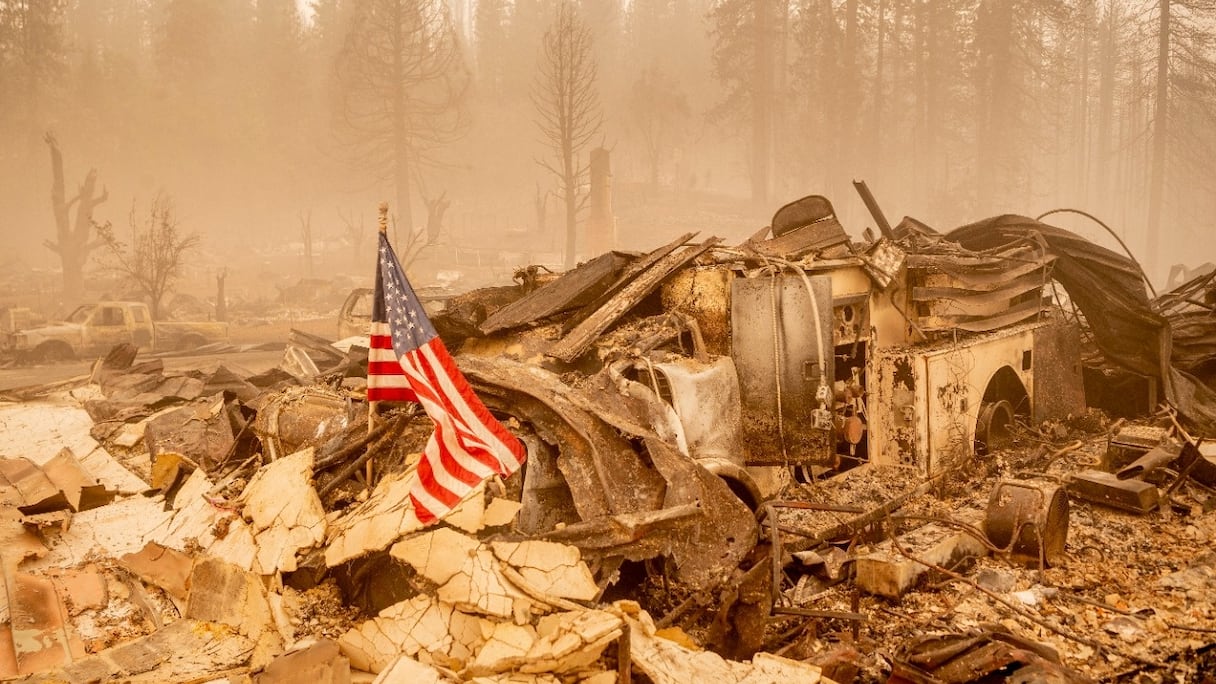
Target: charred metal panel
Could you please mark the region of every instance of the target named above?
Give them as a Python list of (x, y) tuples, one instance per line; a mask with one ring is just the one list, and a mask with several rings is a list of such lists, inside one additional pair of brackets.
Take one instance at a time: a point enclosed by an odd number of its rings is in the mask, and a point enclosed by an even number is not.
[(883, 465), (893, 465), (923, 468), (924, 419), (925, 415), (923, 403), (925, 381), (923, 358), (909, 350), (882, 350), (872, 355), (868, 369), (870, 398), (869, 402), (870, 458), (872, 462)]
[[(1024, 391), (1031, 401), (1030, 407), (1015, 397), (998, 397), (1010, 399), (1015, 412), (1030, 416), (1036, 395), (1035, 375), (1043, 382), (1055, 383), (1053, 365), (1036, 368), (1035, 353), (1036, 334), (1045, 324), (1037, 323), (1017, 326), (988, 333), (968, 336), (957, 341), (943, 340), (931, 345), (894, 349), (878, 349), (872, 354), (868, 368), (870, 398), (869, 402), (870, 459), (878, 464), (912, 466), (929, 476), (972, 454), (977, 419), (991, 381), (999, 372), (1016, 378), (1016, 392)], [(1063, 378), (1059, 384), (1076, 384), (1073, 380)], [(1060, 359), (1069, 354), (1061, 345)], [(1051, 339), (1061, 333), (1044, 333)]]
[(1033, 368), (1023, 368), (1023, 361), (1032, 350), (1036, 324), (1026, 324), (989, 333), (968, 336), (957, 341), (943, 341), (923, 351), (926, 375), (927, 440), (924, 444), (925, 461), (922, 465), (927, 475), (932, 475), (972, 455), (977, 421), (986, 393), (997, 374), (1007, 367), (1011, 372), (1010, 379), (1011, 387), (1002, 387), (1002, 395), (994, 398), (1009, 400), (1015, 413), (1030, 416), (1030, 407), (1025, 402), (1026, 395), (1034, 397)]
[(1066, 417), (1070, 414), (1077, 415), (1085, 410), (1085, 399), (1081, 367), (1080, 330), (1074, 325), (1060, 319), (1038, 328), (1034, 332), (1032, 355), (1023, 359), (1023, 365), (1029, 365), (1036, 380), (1032, 397), (1032, 415), (1035, 422)]
[(829, 463), (835, 454), (828, 411), (821, 411), (821, 400), (831, 401), (830, 384), (834, 374), (832, 350), (834, 322), (831, 281), (827, 276), (805, 277), (794, 275), (750, 279), (736, 278), (731, 287), (732, 356), (739, 374), (745, 447), (750, 465), (797, 463)]

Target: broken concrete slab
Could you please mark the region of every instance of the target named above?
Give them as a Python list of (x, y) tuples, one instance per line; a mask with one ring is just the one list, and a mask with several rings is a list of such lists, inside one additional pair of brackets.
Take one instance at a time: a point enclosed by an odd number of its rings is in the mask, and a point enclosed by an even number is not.
[(13, 505), (26, 514), (36, 514), (68, 508), (66, 496), (50, 480), (43, 471), (27, 459), (20, 458), (0, 458), (0, 495), (6, 504)]
[(0, 455), (26, 457), (36, 465), (42, 466), (63, 449), (70, 449), (82, 467), (108, 489), (121, 494), (133, 494), (143, 491), (148, 486), (105, 451), (90, 434), (93, 422), (87, 412), (68, 398), (0, 406)]
[(428, 661), (436, 654), (446, 653), (453, 642), (448, 627), (454, 610), (451, 606), (438, 603), (429, 596), (421, 594), (413, 598), (385, 608), (374, 618), (343, 634), (338, 642), (343, 654), (349, 659), (352, 667), (378, 674), (400, 656), (414, 657), (424, 652)]
[(368, 500), (331, 523), (326, 541), (325, 561), (327, 566), (331, 567), (366, 554), (386, 548), (404, 535), (422, 529), (410, 503), (409, 494), (414, 478), (410, 472), (389, 474), (377, 484)]
[(117, 492), (110, 491), (85, 469), (70, 448), (65, 447), (41, 467), (43, 471), (51, 482), (62, 492), (72, 510), (78, 512), (98, 507), (110, 503), (114, 498)]
[(568, 545), (545, 541), (501, 542), (496, 540), (490, 544), (495, 556), (500, 560), (516, 568), (529, 585), (548, 595), (586, 601), (593, 600), (600, 592), (592, 574), (584, 562), (578, 549)]
[(144, 545), (146, 538), (157, 528), (168, 524), (172, 516), (164, 510), (164, 500), (160, 497), (131, 496), (114, 502), (108, 505), (75, 514), (71, 524), (55, 538), (46, 557), (39, 562), (39, 566), (71, 567), (86, 561), (91, 554), (100, 554), (116, 558), (128, 553), (138, 552)]
[(538, 620), (536, 630), (538, 637), (528, 652), (526, 662), (519, 668), (522, 673), (538, 673), (549, 672), (561, 674), (577, 672), (588, 669), (599, 660), (607, 646), (622, 636), (624, 622), (620, 616), (606, 611), (596, 610), (570, 611), (543, 616)]
[[(869, 593), (894, 598), (901, 596), (912, 588), (921, 577), (930, 570), (929, 566), (910, 559), (898, 551), (893, 542), (888, 540), (879, 545), (875, 552), (859, 557), (855, 563), (857, 587)], [(899, 544), (909, 555), (940, 566), (951, 567), (963, 558), (985, 556), (989, 549), (972, 535), (944, 525), (931, 523), (898, 537)]]
[(446, 583), (440, 587), (436, 595), (440, 601), (455, 606), (463, 611), (505, 619), (512, 619), (521, 624), (528, 622), (533, 612), (542, 613), (547, 611), (547, 607), (538, 603), (510, 582), (503, 574), (498, 561), (490, 550), (483, 548), (468, 556), (457, 573)]
[(26, 674), (59, 668), (71, 663), (75, 655), (84, 656), (83, 644), (71, 634), (66, 611), (52, 580), (27, 573), (18, 572), (6, 578), (8, 604), (16, 662), (19, 673)]
[(342, 655), (337, 643), (329, 639), (320, 639), (292, 649), (276, 657), (253, 681), (257, 684), (294, 684), (305, 682), (312, 684), (350, 684), (351, 680), (350, 664), (348, 659)]
[(230, 626), (187, 619), (181, 619), (139, 639), (113, 647), (94, 655), (82, 658), (60, 669), (39, 673), (15, 681), (21, 684), (80, 684), (115, 681), (151, 683), (158, 682), (207, 681), (209, 675), (217, 675), (248, 664), (253, 651), (253, 643)]
[(69, 569), (50, 569), (46, 574), (54, 585), (56, 591), (69, 615), (75, 616), (83, 611), (103, 608), (108, 604), (109, 592), (105, 576), (94, 566), (90, 565), (79, 568)]
[(1088, 501), (1143, 515), (1157, 508), (1160, 498), (1158, 489), (1152, 484), (1137, 479), (1121, 480), (1116, 476), (1102, 471), (1090, 470), (1071, 475), (1067, 487), (1069, 495)]
[(257, 544), (256, 571), (262, 574), (295, 571), (297, 553), (317, 546), (324, 540), (326, 528), (325, 511), (311, 482), (315, 453), (309, 448), (273, 462), (253, 475), (242, 496), (245, 516), (250, 519), (254, 537)]
[(451, 680), (444, 676), (440, 671), (429, 665), (424, 664), (405, 656), (401, 656), (385, 667), (375, 679), (373, 684), (445, 684)]
[(713, 682), (717, 684), (783, 684), (787, 682), (798, 682), (806, 684), (830, 683), (816, 666), (764, 653), (758, 653), (750, 663), (727, 660), (710, 651), (697, 651), (656, 635), (655, 625), (650, 616), (631, 602), (619, 601), (613, 605), (629, 626), (632, 666), (647, 676), (655, 684), (685, 684), (689, 682)]
[(115, 492), (110, 492), (84, 469), (69, 448), (64, 447), (53, 457), (40, 466), (25, 458), (0, 458), (0, 499), (29, 516), (63, 510), (81, 511), (103, 505), (113, 499)]
[(473, 660), (461, 674), (466, 677), (501, 673), (515, 670), (528, 661), (528, 655), (537, 639), (536, 630), (529, 624), (519, 625), (508, 622), (487, 623), (485, 625), (485, 643), (478, 651)]
[(441, 527), (434, 530), (414, 535), (395, 544), (389, 552), (392, 556), (410, 564), (423, 576), (437, 585), (443, 585), (459, 572), (469, 556), (476, 552), (481, 545), (477, 540), (446, 527)]

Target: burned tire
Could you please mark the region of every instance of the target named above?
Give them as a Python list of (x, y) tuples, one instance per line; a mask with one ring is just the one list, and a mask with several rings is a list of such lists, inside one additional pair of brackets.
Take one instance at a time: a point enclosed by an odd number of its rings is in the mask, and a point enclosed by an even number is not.
[(977, 420), (974, 443), (974, 447), (976, 455), (985, 455), (1010, 446), (1012, 442), (1011, 428), (1014, 420), (1014, 409), (1008, 400), (1000, 400), (993, 402), (985, 402), (981, 405)]
[(52, 363), (70, 360), (76, 357), (72, 349), (67, 343), (56, 340), (52, 340), (40, 344), (31, 351), (29, 356), (35, 363)]

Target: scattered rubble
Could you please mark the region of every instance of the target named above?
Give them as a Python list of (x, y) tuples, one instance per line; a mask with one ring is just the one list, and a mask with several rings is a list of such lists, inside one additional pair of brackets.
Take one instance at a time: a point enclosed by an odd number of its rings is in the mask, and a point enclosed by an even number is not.
[[(1021, 217), (1000, 217), (943, 235), (909, 218), (863, 246), (850, 243), (826, 198), (812, 196), (781, 208), (770, 227), (735, 248), (689, 233), (645, 255), (612, 251), (570, 271), (452, 297), (434, 321), (485, 404), (528, 446), (528, 462), (516, 476), (484, 481), (435, 526), (420, 524), (408, 497), (431, 423), (412, 406), (369, 407), (364, 399), (367, 350), (357, 335), (336, 344), (298, 331), (289, 336), (280, 368), (257, 376), (230, 366), (173, 373), (119, 345), (80, 379), (0, 395), (0, 676), (16, 681), (437, 682), (589, 683), (979, 681), (1191, 681), (1216, 662), (1216, 557), (1208, 547), (1216, 531), (1216, 451), (1210, 443), (1210, 274), (1149, 301), (1134, 263), (1058, 229)], [(1081, 359), (1092, 369), (1134, 376), (1151, 410), (1130, 422), (1084, 408)], [(1077, 313), (1049, 304), (1053, 283), (1066, 288)], [(1095, 349), (1083, 349), (1078, 322), (1090, 333)]]

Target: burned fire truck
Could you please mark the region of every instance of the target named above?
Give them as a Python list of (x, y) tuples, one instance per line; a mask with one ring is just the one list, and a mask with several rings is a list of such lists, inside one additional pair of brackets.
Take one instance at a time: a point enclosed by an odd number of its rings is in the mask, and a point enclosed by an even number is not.
[[(444, 337), (462, 339), (462, 356), (504, 413), (518, 415), (523, 394), (548, 407), (552, 420), (578, 405), (641, 448), (649, 432), (721, 479), (752, 509), (794, 479), (809, 480), (868, 463), (906, 467), (910, 479), (926, 478), (1000, 443), (1014, 419), (1032, 423), (1084, 410), (1078, 327), (1051, 303), (1053, 254), (1041, 243), (1023, 239), (996, 249), (972, 251), (909, 218), (863, 246), (851, 244), (828, 199), (815, 195), (784, 206), (762, 232), (737, 247), (725, 248), (715, 238), (697, 244), (690, 233), (647, 255), (607, 253), (542, 284), (521, 270), (518, 287), (479, 291), (453, 302), (438, 321)], [(609, 490), (626, 485), (603, 475), (620, 469), (620, 463), (590, 457), (582, 469)], [(537, 475), (537, 464), (523, 486), (525, 498), (563, 479)], [(537, 448), (569, 448), (569, 431)], [(546, 378), (546, 382), (526, 389), (520, 377)], [(564, 410), (552, 397), (578, 397)], [(549, 512), (537, 528), (558, 523)], [(527, 370), (504, 372), (514, 360)], [(637, 471), (654, 456), (643, 453)], [(570, 458), (555, 461), (571, 470)]]
[[(1002, 216), (943, 235), (909, 218), (858, 245), (850, 241), (827, 198), (812, 195), (781, 208), (763, 230), (735, 247), (687, 233), (648, 253), (608, 252), (555, 276), (533, 267), (517, 270), (514, 285), (476, 290), (451, 299), (433, 321), (481, 398), (527, 444), (527, 461), (501, 492), (523, 504), (510, 534), (577, 545), (605, 592), (639, 567), (694, 594), (719, 597), (716, 644), (740, 655), (756, 648), (781, 590), (781, 568), (792, 553), (760, 530), (760, 520), (776, 525), (772, 501), (790, 486), (843, 474), (850, 479), (878, 469), (910, 491), (922, 490), (1005, 440), (1015, 420), (1033, 424), (1084, 410), (1079, 334), (1073, 303), (1084, 311), (1097, 287), (1143, 288), (1136, 268), (1075, 235), (1023, 217)], [(875, 520), (854, 518), (838, 524), (827, 517), (825, 531), (798, 542), (803, 548), (839, 542)], [(1127, 322), (1094, 315), (1091, 330)], [(1056, 297), (1054, 283), (1067, 281), (1075, 289)], [(1067, 314), (1055, 301), (1074, 294)]]

